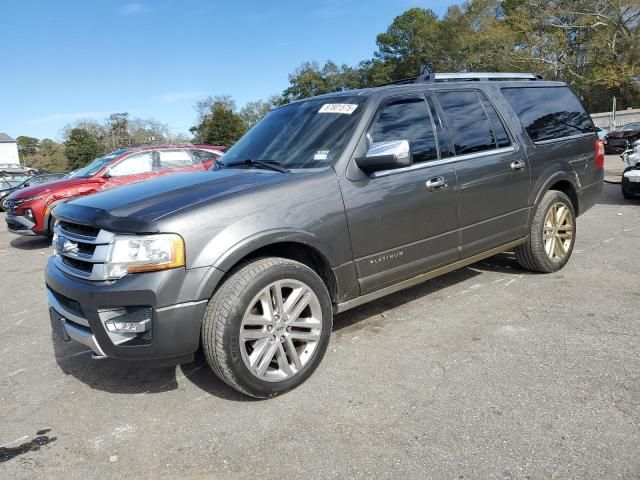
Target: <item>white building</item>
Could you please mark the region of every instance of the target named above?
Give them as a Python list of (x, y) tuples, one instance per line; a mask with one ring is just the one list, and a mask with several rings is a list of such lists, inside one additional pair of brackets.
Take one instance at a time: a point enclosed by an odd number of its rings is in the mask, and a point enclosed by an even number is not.
[(11, 164), (20, 165), (18, 153), (17, 144), (15, 140), (4, 133), (0, 133), (0, 164)]

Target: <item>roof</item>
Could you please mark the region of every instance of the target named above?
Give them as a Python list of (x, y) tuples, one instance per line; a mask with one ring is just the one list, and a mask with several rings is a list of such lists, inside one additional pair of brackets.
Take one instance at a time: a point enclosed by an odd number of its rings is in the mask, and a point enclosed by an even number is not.
[(16, 141), (5, 133), (0, 132), (0, 143), (15, 143)]

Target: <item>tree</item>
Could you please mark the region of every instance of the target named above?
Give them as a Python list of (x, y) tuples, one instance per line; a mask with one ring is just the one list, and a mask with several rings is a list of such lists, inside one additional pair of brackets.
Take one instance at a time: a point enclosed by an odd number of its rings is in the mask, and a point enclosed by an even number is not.
[(366, 77), (365, 72), (358, 68), (354, 68), (344, 65), (339, 66), (335, 63), (331, 61), (327, 61), (321, 68), (316, 62), (307, 62), (302, 64), (294, 73), (289, 75), (290, 86), (281, 94), (286, 103), (287, 102), (312, 96), (364, 87), (364, 81)]
[(68, 170), (68, 160), (66, 156), (64, 146), (50, 139), (46, 138), (39, 141), (38, 146), (37, 153), (34, 154), (26, 158), (26, 162), (30, 167), (49, 172), (64, 172)]
[(282, 97), (275, 95), (271, 95), (266, 101), (260, 100), (249, 102), (243, 106), (239, 113), (248, 130), (251, 128), (257, 123), (270, 111), (281, 104), (283, 100)]
[(38, 139), (33, 137), (25, 136), (18, 136), (16, 140), (18, 150), (21, 162), (23, 162), (26, 157), (36, 154), (38, 151)]
[(200, 118), (200, 123), (189, 130), (195, 135), (194, 142), (206, 144), (230, 147), (247, 131), (247, 127), (239, 114), (235, 112), (235, 101), (229, 96), (223, 96), (219, 97), (210, 97), (197, 103), (195, 107), (199, 114)]
[(100, 144), (92, 134), (86, 130), (79, 128), (74, 128), (69, 133), (69, 137), (65, 144), (65, 149), (66, 155), (69, 161), (69, 166), (72, 170), (80, 168), (88, 164), (94, 159), (99, 157), (107, 151), (102, 144)]

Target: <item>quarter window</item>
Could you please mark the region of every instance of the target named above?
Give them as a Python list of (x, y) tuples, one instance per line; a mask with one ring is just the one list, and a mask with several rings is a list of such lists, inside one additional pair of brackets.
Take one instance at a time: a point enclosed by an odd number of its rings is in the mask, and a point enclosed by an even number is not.
[(567, 87), (511, 87), (502, 89), (503, 94), (514, 110), (531, 139), (536, 142), (561, 138), (576, 135), (595, 132), (592, 121), (573, 92)]
[(510, 141), (503, 124), (492, 105), (481, 95), (474, 91), (448, 91), (436, 93), (437, 98), (442, 107), (444, 114), (454, 145), (456, 155), (462, 155), (491, 150), (510, 145)]
[(428, 109), (424, 99), (417, 97), (401, 97), (387, 102), (382, 108), (369, 131), (371, 142), (376, 143), (386, 141), (409, 140), (414, 163), (417, 163), (437, 159), (437, 151), (436, 142)]

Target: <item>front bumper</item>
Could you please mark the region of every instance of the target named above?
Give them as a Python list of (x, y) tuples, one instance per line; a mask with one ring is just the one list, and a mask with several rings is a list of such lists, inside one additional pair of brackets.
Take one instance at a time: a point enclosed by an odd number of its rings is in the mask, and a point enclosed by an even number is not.
[[(128, 275), (116, 281), (97, 282), (85, 280), (71, 276), (58, 269), (53, 256), (48, 262), (45, 271), (45, 279), (50, 306), (63, 320), (64, 329), (70, 338), (89, 347), (96, 355), (128, 360), (163, 360), (162, 364), (185, 362), (199, 347), (200, 329), (208, 298), (201, 286), (211, 281), (212, 277), (221, 277), (223, 272), (208, 268), (186, 270), (179, 269)], [(107, 320), (124, 315), (132, 314), (143, 310), (151, 316), (151, 327), (148, 335), (130, 336), (109, 332), (104, 324)]]
[(9, 232), (19, 235), (28, 236), (36, 235), (36, 232), (32, 230), (36, 225), (33, 221), (31, 221), (25, 217), (11, 214), (8, 212), (5, 218)]
[(622, 186), (623, 190), (632, 195), (640, 196), (640, 169), (629, 169), (624, 172), (622, 179)]

